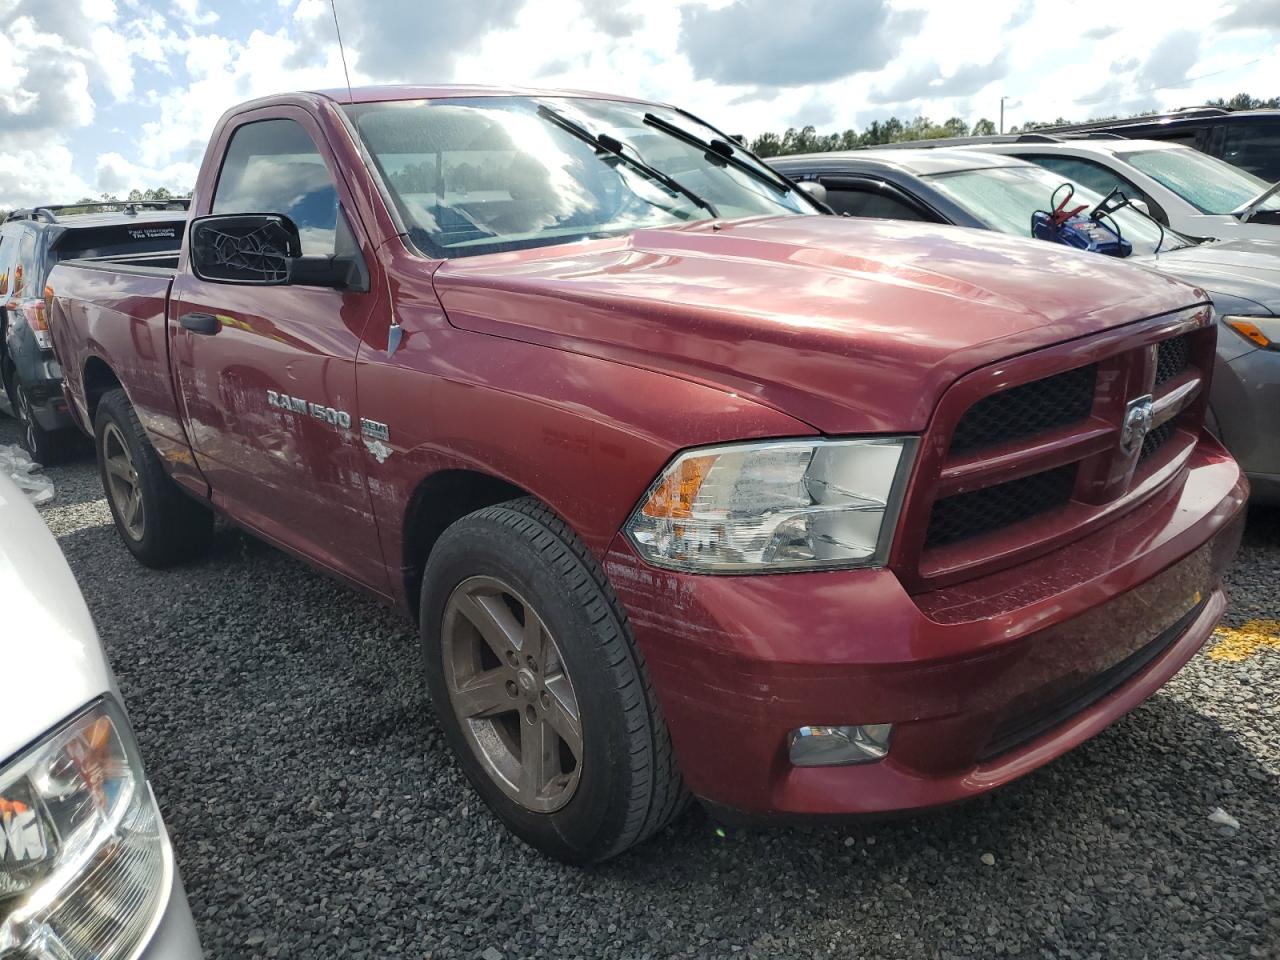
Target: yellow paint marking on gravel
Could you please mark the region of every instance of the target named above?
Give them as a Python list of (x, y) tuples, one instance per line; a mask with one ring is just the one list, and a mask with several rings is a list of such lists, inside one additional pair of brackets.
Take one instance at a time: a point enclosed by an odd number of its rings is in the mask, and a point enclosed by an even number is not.
[(1280, 621), (1270, 620), (1250, 620), (1239, 628), (1220, 627), (1213, 634), (1217, 642), (1208, 652), (1208, 656), (1212, 659), (1231, 662), (1242, 662), (1267, 647), (1280, 650)]

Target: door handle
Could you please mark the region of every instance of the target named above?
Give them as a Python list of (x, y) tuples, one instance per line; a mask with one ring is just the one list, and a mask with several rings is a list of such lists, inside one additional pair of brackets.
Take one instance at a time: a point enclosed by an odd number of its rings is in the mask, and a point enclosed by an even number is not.
[(199, 313), (186, 313), (179, 318), (179, 322), (182, 328), (193, 333), (205, 335), (213, 335), (218, 333), (221, 327), (219, 319), (211, 314)]

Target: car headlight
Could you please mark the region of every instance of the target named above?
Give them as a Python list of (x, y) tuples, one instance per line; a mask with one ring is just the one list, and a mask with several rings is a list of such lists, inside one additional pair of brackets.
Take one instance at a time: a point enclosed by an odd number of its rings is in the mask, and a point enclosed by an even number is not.
[(1227, 315), (1221, 318), (1234, 332), (1260, 347), (1273, 350), (1280, 350), (1280, 317), (1270, 316), (1249, 316)]
[(885, 560), (916, 439), (903, 437), (874, 437), (861, 439), (769, 441), (698, 448), (679, 455), (665, 468), (627, 523), (626, 532), (642, 556), (656, 565), (699, 573), (735, 573), (822, 569), (882, 565)]
[(134, 955), (150, 930), (168, 885), (170, 859), (160, 820), (123, 715), (110, 700), (102, 700), (61, 726), (0, 771), (0, 957), (30, 960), (116, 960)]

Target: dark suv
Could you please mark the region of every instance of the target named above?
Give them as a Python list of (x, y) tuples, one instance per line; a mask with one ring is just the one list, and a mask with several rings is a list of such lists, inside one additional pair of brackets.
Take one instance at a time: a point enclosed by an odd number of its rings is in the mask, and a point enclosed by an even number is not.
[(1037, 133), (1049, 135), (1096, 134), (1111, 134), (1130, 139), (1146, 139), (1165, 140), (1189, 146), (1242, 168), (1271, 183), (1280, 180), (1280, 110), (1270, 109), (1231, 111), (1208, 107), (1174, 112), (1170, 114), (1086, 123), (1039, 129)]
[(24, 446), (37, 462), (52, 463), (65, 454), (77, 436), (62, 393), (62, 373), (51, 349), (44, 296), (45, 278), (56, 261), (68, 258), (90, 258), (127, 253), (171, 252), (182, 240), (188, 200), (174, 200), (44, 206), (11, 212), (0, 227), (0, 387), (0, 408), (21, 421)]

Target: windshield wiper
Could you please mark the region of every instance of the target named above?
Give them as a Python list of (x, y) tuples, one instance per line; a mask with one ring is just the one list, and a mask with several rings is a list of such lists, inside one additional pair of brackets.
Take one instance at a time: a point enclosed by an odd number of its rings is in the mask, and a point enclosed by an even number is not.
[(1243, 223), (1247, 223), (1260, 206), (1268, 199), (1280, 190), (1280, 180), (1231, 213)]
[(708, 160), (714, 163), (731, 166), (784, 195), (791, 191), (792, 185), (784, 179), (738, 157), (732, 144), (725, 140), (717, 138), (707, 140), (651, 113), (645, 113), (644, 123), (659, 130), (676, 139), (702, 150)]
[(675, 193), (682, 195), (699, 207), (703, 208), (717, 219), (720, 215), (712, 204), (671, 176), (643, 161), (626, 153), (622, 142), (606, 134), (594, 135), (576, 122), (545, 105), (539, 105), (538, 110), (539, 115), (597, 150), (615, 157), (646, 177), (660, 184)]

